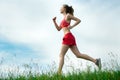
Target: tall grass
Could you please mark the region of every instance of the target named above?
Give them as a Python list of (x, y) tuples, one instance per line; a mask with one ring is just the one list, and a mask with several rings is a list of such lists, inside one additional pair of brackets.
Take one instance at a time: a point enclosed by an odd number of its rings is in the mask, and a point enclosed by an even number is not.
[(34, 71), (32, 70), (32, 66), (28, 64), (24, 64), (23, 66), (25, 69), (21, 74), (19, 70), (20, 67), (18, 66), (16, 71), (12, 72), (13, 71), (10, 71), (4, 75), (8, 75), (6, 76), (2, 75), (5, 73), (0, 72), (0, 80), (120, 80), (120, 63), (118, 61), (119, 58), (118, 57), (120, 56), (116, 55), (112, 54), (114, 53), (109, 53), (110, 58), (111, 57), (109, 61), (111, 62), (107, 63), (105, 64), (107, 65), (103, 65), (107, 67), (101, 70), (95, 69), (93, 71), (89, 65), (86, 70), (79, 70), (81, 69), (77, 70), (79, 69), (75, 70), (73, 65), (69, 65), (72, 66), (72, 70), (73, 68), (72, 72), (63, 73), (62, 75), (57, 74), (57, 67), (55, 62), (54, 62), (50, 65), (47, 66), (47, 70), (45, 72), (45, 68), (44, 71), (39, 72), (40, 67), (42, 69), (39, 65), (35, 64), (36, 66), (36, 71)]
[(49, 74), (43, 74), (45, 73), (41, 74), (34, 74), (36, 75), (29, 73), (31, 74), (25, 75), (27, 76), (23, 75), (15, 76), (14, 75), (10, 75), (6, 78), (0, 78), (0, 80), (120, 80), (120, 71), (98, 71), (90, 72), (86, 72), (82, 71), (84, 72), (74, 73), (69, 73), (66, 75), (59, 75), (56, 73), (49, 72), (52, 74), (47, 73)]

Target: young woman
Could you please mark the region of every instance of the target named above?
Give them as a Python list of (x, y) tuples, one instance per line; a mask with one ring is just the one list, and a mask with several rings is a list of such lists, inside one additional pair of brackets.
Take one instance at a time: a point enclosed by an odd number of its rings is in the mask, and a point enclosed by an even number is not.
[[(60, 57), (59, 67), (58, 69), (58, 73), (61, 74), (63, 65), (64, 63), (64, 57), (69, 48), (70, 48), (72, 52), (76, 55), (77, 58), (80, 58), (85, 59), (91, 61), (96, 64), (99, 68), (100, 70), (101, 68), (101, 60), (99, 59), (95, 59), (85, 54), (82, 54), (78, 49), (76, 43), (75, 38), (71, 32), (70, 29), (72, 29), (76, 26), (82, 21), (73, 15), (74, 11), (75, 10), (71, 7), (73, 6), (69, 6), (65, 4), (61, 7), (60, 11), (62, 15), (63, 13), (63, 17), (64, 17), (60, 24), (60, 26), (58, 25), (56, 21), (56, 17), (53, 18), (53, 22), (57, 30), (60, 31), (62, 29), (64, 33), (63, 42), (62, 40), (62, 45), (59, 57)], [(73, 20), (76, 22), (72, 25), (70, 25), (71, 20)]]

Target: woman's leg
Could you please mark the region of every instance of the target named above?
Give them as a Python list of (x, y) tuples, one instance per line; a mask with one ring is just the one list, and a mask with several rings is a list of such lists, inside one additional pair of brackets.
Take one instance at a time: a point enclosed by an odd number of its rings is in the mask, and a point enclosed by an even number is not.
[(66, 45), (62, 45), (60, 55), (59, 56), (60, 60), (59, 64), (58, 73), (61, 74), (63, 65), (64, 63), (64, 57), (69, 48), (70, 47)]
[(77, 58), (80, 58), (88, 60), (93, 62), (96, 63), (96, 59), (93, 58), (85, 54), (80, 53), (80, 52), (77, 47), (78, 46), (71, 46), (70, 48), (72, 52), (76, 55)]

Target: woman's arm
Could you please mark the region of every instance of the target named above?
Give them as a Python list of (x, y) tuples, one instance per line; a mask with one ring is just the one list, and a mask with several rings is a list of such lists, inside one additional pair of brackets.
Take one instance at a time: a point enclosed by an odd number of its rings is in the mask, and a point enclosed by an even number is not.
[(56, 22), (56, 17), (54, 17), (53, 20), (53, 22), (57, 30), (60, 31), (61, 30), (61, 26), (60, 28)]
[(76, 17), (72, 16), (74, 15), (69, 14), (68, 17), (68, 19), (76, 21), (75, 22), (75, 23), (68, 28), (71, 29), (76, 26), (82, 21)]

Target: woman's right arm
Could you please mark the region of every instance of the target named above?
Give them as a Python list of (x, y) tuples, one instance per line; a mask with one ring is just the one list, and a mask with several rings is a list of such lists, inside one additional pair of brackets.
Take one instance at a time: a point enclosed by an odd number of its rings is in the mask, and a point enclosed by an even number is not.
[(53, 22), (57, 30), (60, 31), (61, 29), (61, 27), (59, 27), (56, 21), (56, 17), (54, 17), (53, 20)]

